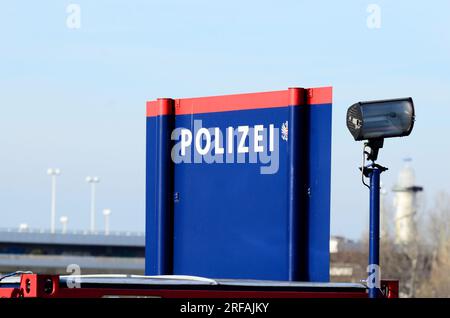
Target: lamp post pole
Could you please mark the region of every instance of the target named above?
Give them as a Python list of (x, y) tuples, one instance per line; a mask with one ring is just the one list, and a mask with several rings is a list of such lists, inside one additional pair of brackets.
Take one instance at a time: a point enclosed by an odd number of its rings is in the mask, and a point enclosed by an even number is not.
[[(377, 298), (380, 294), (380, 268), (379, 264), (380, 244), (380, 174), (388, 169), (375, 163), (377, 159), (379, 151), (383, 147), (385, 138), (401, 137), (410, 135), (414, 125), (415, 117), (414, 104), (412, 98), (406, 98), (360, 102), (356, 103), (349, 107), (347, 111), (346, 122), (348, 130), (356, 141), (366, 140), (363, 150), (363, 165), (361, 168), (363, 174), (362, 179), (362, 183), (370, 189), (369, 262), (367, 269), (368, 274), (367, 283), (369, 290), (369, 298)], [(364, 166), (364, 164), (367, 154), (367, 160), (373, 162), (367, 166)], [(370, 186), (364, 182), (364, 177), (370, 178)]]
[(100, 179), (97, 177), (92, 177), (88, 176), (87, 178), (86, 176), (86, 180), (91, 186), (91, 196), (90, 215), (90, 232), (93, 233), (95, 232), (95, 197), (96, 191), (95, 193), (96, 188), (96, 184), (100, 182)]
[(368, 279), (367, 283), (369, 288), (369, 298), (376, 298), (379, 296), (380, 282), (380, 265), (379, 261), (380, 249), (380, 174), (388, 169), (386, 168), (372, 162), (372, 164), (364, 168), (364, 172), (365, 176), (370, 178), (370, 208), (369, 241), (369, 264), (367, 269), (368, 273)]
[(48, 168), (47, 173), (50, 177), (51, 175), (51, 222), (50, 231), (53, 235), (55, 232), (55, 226), (56, 220), (55, 222), (56, 216), (56, 176), (59, 176), (61, 173), (60, 169), (56, 169)]

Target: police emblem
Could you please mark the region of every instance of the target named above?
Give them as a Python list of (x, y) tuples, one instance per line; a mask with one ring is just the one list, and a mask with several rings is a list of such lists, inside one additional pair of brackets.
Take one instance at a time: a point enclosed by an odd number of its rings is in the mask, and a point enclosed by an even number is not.
[(283, 123), (281, 129), (281, 138), (286, 141), (288, 140), (288, 121), (287, 121)]

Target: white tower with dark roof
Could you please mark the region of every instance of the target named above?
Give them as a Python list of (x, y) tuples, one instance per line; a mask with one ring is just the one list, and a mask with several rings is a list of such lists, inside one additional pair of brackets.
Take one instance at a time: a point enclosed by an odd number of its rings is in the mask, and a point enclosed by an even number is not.
[(417, 193), (424, 190), (422, 187), (415, 185), (415, 173), (410, 163), (411, 159), (405, 159), (405, 165), (401, 170), (399, 174), (397, 183), (393, 189), (396, 194), (395, 196), (394, 205), (396, 210), (395, 215), (395, 235), (396, 243), (401, 244), (407, 244), (413, 241), (417, 234), (416, 226), (417, 202)]

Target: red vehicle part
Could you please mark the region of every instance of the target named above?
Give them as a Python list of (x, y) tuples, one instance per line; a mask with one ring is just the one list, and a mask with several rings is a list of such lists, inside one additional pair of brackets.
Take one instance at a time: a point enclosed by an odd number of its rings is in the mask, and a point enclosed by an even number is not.
[[(189, 277), (154, 277), (118, 275), (114, 276), (79, 276), (79, 286), (73, 286), (72, 278), (69, 276), (24, 274), (14, 280), (0, 283), (0, 298), (81, 298), (126, 297), (185, 298), (367, 298), (367, 288), (361, 284), (333, 283), (308, 283), (236, 280), (213, 280)], [(382, 291), (386, 298), (398, 298), (398, 281), (388, 280), (390, 281), (382, 281)]]

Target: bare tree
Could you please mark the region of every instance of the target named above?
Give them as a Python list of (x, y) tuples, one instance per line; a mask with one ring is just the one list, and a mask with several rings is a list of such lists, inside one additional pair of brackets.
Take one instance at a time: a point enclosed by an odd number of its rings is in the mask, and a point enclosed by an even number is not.
[(400, 291), (403, 296), (408, 297), (450, 297), (450, 196), (445, 193), (440, 193), (434, 201), (434, 206), (430, 209), (425, 210), (424, 206), (416, 217), (415, 221), (417, 224), (417, 232), (413, 240), (405, 244), (395, 244), (392, 233), (383, 239), (381, 245), (381, 261), (382, 277), (389, 278), (399, 279), (400, 283)]
[(450, 297), (450, 212), (450, 196), (446, 193), (440, 193), (436, 198), (434, 208), (430, 211), (430, 215), (428, 229), (429, 233), (428, 237), (428, 246), (430, 246), (431, 252), (431, 271), (429, 279), (420, 286), (419, 296), (426, 297)]
[[(380, 239), (380, 266), (382, 279), (395, 279), (399, 280), (400, 286), (400, 293), (402, 297), (418, 297), (420, 288), (429, 278), (431, 268), (430, 261), (433, 255), (429, 245), (424, 238), (427, 237), (427, 229), (423, 227), (424, 222), (423, 207), (415, 218), (415, 222), (419, 225), (417, 232), (412, 240), (406, 243), (400, 244), (396, 243), (395, 235), (394, 216), (393, 206), (384, 200), (380, 202), (383, 206), (382, 212), (384, 221), (382, 225), (384, 228), (383, 233)], [(368, 250), (368, 236), (366, 231), (361, 241), (367, 252)], [(367, 262), (367, 254), (359, 260)]]
[[(394, 215), (392, 205), (388, 203), (383, 205), (384, 221), (385, 230), (380, 240), (380, 266), (382, 279), (394, 279), (399, 280), (401, 297), (450, 297), (450, 194), (440, 193), (433, 202), (432, 208), (425, 208), (424, 197), (420, 198), (420, 208), (415, 218), (417, 229), (414, 239), (402, 244), (398, 243), (395, 238)], [(360, 241), (360, 248), (356, 250), (341, 251), (332, 257), (334, 261), (354, 267), (352, 281), (366, 280), (365, 271), (368, 261), (368, 230), (367, 228)]]

